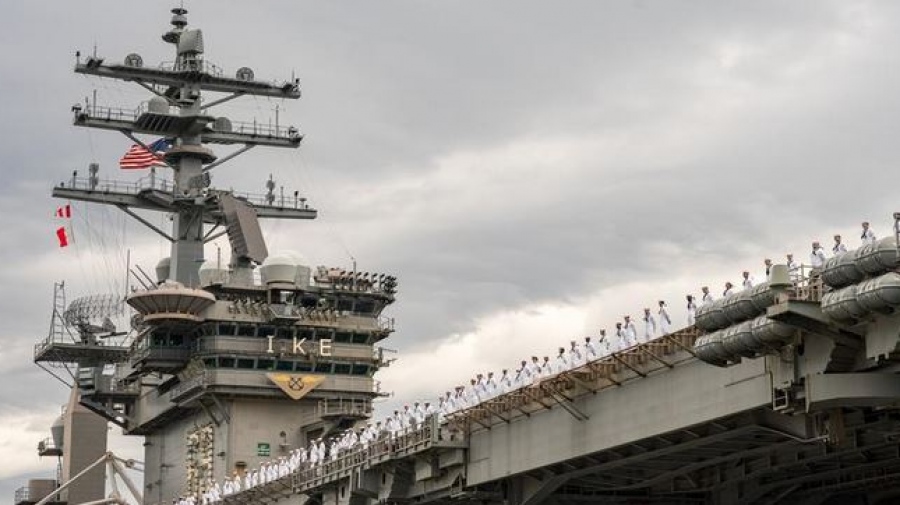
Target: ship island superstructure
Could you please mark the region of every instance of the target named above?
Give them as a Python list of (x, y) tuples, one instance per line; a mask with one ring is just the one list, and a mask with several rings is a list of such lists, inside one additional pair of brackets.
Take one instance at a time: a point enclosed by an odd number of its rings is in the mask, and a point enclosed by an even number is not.
[[(211, 186), (211, 170), (256, 146), (297, 149), (303, 138), (294, 126), (234, 122), (212, 113), (213, 106), (246, 96), (299, 99), (299, 79), (276, 83), (257, 81), (251, 69), (242, 66), (232, 78), (204, 58), (203, 32), (188, 27), (185, 8), (174, 8), (170, 29), (161, 37), (176, 48), (175, 61), (148, 68), (138, 54), (130, 54), (120, 63), (110, 63), (99, 57), (78, 55), (74, 72), (138, 84), (153, 95), (147, 103), (131, 111), (88, 103), (73, 106), (74, 125), (120, 132), (147, 149), (138, 134), (165, 137), (173, 146), (161, 156), (174, 175), (171, 181), (153, 176), (138, 185), (101, 181), (93, 164), (87, 177), (74, 176), (53, 189), (53, 197), (115, 206), (171, 242), (171, 256), (158, 262), (155, 280), (145, 273), (142, 285), (127, 296), (127, 302), (135, 311), (131, 336), (119, 345), (110, 344), (115, 328), (91, 321), (109, 314), (97, 306), (115, 307), (114, 300), (80, 299), (67, 306), (59, 285), (49, 338), (35, 346), (36, 363), (69, 364), (78, 370), (69, 411), (100, 415), (91, 435), (82, 439), (94, 448), (80, 447), (81, 467), (105, 450), (106, 421), (119, 425), (127, 435), (144, 436), (144, 503), (169, 502), (175, 496), (201, 492), (208, 484), (368, 419), (377, 392), (373, 375), (386, 361), (376, 344), (393, 332), (393, 322), (381, 313), (395, 298), (397, 280), (389, 275), (306, 265), (295, 253), (269, 254), (257, 219), (314, 219), (317, 213), (296, 192), (291, 199), (276, 194), (270, 177), (267, 194), (256, 198)], [(230, 263), (204, 258), (204, 245), (226, 234), (232, 246)], [(162, 230), (145, 217), (147, 211), (170, 214), (173, 224), (171, 231)], [(72, 438), (80, 427), (68, 420), (65, 451), (80, 443)], [(238, 148), (218, 159), (209, 144)], [(76, 504), (80, 498), (74, 487), (60, 499)], [(62, 482), (76, 475), (67, 456)], [(74, 339), (64, 329), (78, 328)]]

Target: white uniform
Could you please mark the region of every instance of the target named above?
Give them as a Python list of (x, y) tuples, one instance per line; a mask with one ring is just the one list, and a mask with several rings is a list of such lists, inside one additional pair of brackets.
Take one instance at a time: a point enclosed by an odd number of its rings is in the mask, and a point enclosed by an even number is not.
[(508, 373), (504, 371), (501, 376), (498, 386), (498, 394), (504, 394), (515, 389), (513, 385), (513, 381)]
[(875, 243), (877, 239), (876, 238), (871, 228), (866, 228), (861, 235), (861, 241), (862, 245), (865, 245)]
[(597, 348), (593, 342), (587, 339), (584, 346), (584, 356), (586, 362), (590, 362), (595, 360), (599, 357)]
[(671, 326), (672, 322), (670, 317), (665, 306), (661, 306), (658, 311), (658, 315), (659, 319), (661, 334), (665, 335), (671, 332)]
[(825, 253), (823, 247), (817, 247), (811, 252), (810, 259), (811, 264), (812, 268), (820, 269), (824, 266), (826, 259)]
[(628, 339), (626, 330), (622, 327), (616, 328), (617, 346), (620, 349), (626, 349), (631, 346), (631, 344)]
[(485, 392), (486, 398), (493, 398), (499, 394), (498, 389), (498, 385), (494, 378), (492, 374), (489, 374), (486, 380), (484, 388)]
[(520, 367), (517, 371), (516, 375), (512, 383), (515, 390), (525, 385), (530, 383), (532, 378), (531, 369), (527, 363)]
[(634, 322), (629, 320), (628, 322), (623, 325), (626, 337), (629, 341), (629, 345), (635, 345), (638, 343), (637, 336), (637, 331)]
[(742, 280), (742, 285), (743, 289), (748, 289), (753, 287), (754, 283), (754, 279), (750, 276), (747, 277)]
[(612, 341), (603, 334), (600, 338), (596, 346), (597, 353), (601, 357), (605, 357), (609, 355), (613, 352), (617, 352), (620, 348), (617, 343)]
[(696, 303), (692, 300), (687, 303), (687, 325), (692, 327), (695, 323), (695, 320), (697, 307)]
[(564, 354), (562, 352), (557, 356), (555, 365), (553, 368), (553, 373), (561, 373), (568, 370), (570, 368), (569, 363)]
[(834, 255), (835, 255), (847, 252), (847, 249), (845, 245), (841, 242), (835, 244), (832, 249)]
[(799, 281), (800, 275), (800, 265), (796, 261), (792, 260), (788, 262), (789, 274), (792, 281), (795, 282)]
[(733, 287), (727, 287), (723, 292), (723, 297), (726, 297), (731, 295), (735, 292), (734, 291)]
[(711, 292), (706, 292), (702, 297), (701, 302), (701, 306), (704, 306), (714, 301), (714, 298)]
[(547, 377), (554, 374), (553, 367), (549, 359), (545, 359), (541, 366), (541, 377)]
[(655, 337), (657, 329), (657, 324), (655, 319), (652, 314), (646, 313), (643, 318), (644, 322), (644, 341), (650, 341)]
[(533, 360), (528, 367), (529, 376), (532, 382), (537, 380), (542, 377), (542, 369), (540, 364), (537, 360)]
[(572, 369), (577, 368), (584, 364), (584, 359), (581, 351), (577, 347), (573, 341), (569, 354), (569, 363)]

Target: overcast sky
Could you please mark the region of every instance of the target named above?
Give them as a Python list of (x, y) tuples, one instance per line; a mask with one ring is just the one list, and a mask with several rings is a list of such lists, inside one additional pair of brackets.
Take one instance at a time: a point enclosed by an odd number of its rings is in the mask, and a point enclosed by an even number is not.
[[(899, 206), (900, 5), (895, 2), (506, 1), (248, 2), (186, 0), (191, 26), (205, 29), (206, 58), (229, 72), (249, 65), (260, 79), (301, 78), (303, 97), (299, 102), (248, 98), (218, 111), (234, 120), (269, 122), (298, 125), (306, 137), (299, 152), (255, 150), (214, 171), (213, 185), (262, 193), (270, 173), (289, 195), (298, 188), (321, 213), (318, 221), (266, 223), (270, 248), (300, 251), (311, 265), (350, 266), (353, 257), (361, 270), (392, 273), (400, 279), (398, 302), (390, 311), (398, 330), (384, 345), (398, 351), (398, 361), (377, 376), (394, 396), (380, 404), (380, 413), (402, 402), (431, 398), (480, 371), (511, 367), (523, 356), (551, 354), (556, 348), (665, 298), (677, 323), (684, 322), (683, 297), (706, 283), (716, 291), (746, 268), (761, 278), (763, 257), (781, 261), (787, 251), (806, 261), (813, 238), (830, 248), (832, 233), (842, 233), (852, 248), (859, 244), (859, 221), (870, 220), (877, 235), (885, 235)], [(31, 363), (32, 345), (47, 335), (54, 281), (66, 280), (69, 299), (122, 288), (126, 246), (136, 262), (149, 271), (167, 249), (160, 239), (114, 210), (75, 204), (73, 247), (57, 248), (51, 186), (96, 160), (104, 177), (137, 177), (118, 173), (117, 161), (131, 143), (119, 134), (72, 127), (70, 107), (96, 91), (102, 104), (131, 108), (150, 97), (141, 87), (72, 74), (76, 49), (118, 61), (137, 51), (148, 65), (172, 59), (172, 48), (159, 40), (170, 18), (166, 2), (76, 1), (11, 1), (0, 18), (1, 159), (0, 218), (5, 247), (0, 248), (0, 359), (0, 503), (12, 503), (12, 492), (30, 476), (51, 476), (54, 461), (38, 459), (35, 449), (67, 397), (66, 388)], [(139, 440), (113, 444), (138, 457)]]

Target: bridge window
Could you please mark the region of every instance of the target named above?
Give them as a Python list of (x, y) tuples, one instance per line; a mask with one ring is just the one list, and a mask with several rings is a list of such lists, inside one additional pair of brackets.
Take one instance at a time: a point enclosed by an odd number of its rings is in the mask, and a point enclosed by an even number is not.
[(373, 313), (375, 310), (375, 305), (374, 301), (370, 300), (357, 300), (355, 310), (356, 313), (362, 315), (367, 315)]
[(290, 361), (287, 361), (279, 360), (276, 365), (276, 369), (280, 371), (292, 371), (294, 363)]
[(255, 369), (255, 359), (248, 359), (245, 358), (237, 360), (237, 369)]
[(229, 357), (223, 357), (219, 359), (219, 368), (234, 368), (235, 366), (235, 358)]
[[(294, 329), (289, 327), (281, 327), (277, 329), (275, 334), (277, 338), (288, 339), (293, 338), (294, 334)], [(262, 336), (267, 336), (266, 334)]]
[(230, 324), (219, 324), (218, 331), (220, 335), (225, 336), (231, 336), (235, 335), (236, 329), (236, 325)]
[(352, 343), (360, 344), (364, 344), (368, 343), (369, 337), (369, 335), (365, 333), (354, 333), (352, 340)]
[(320, 373), (331, 373), (332, 365), (331, 363), (320, 363), (315, 366), (315, 372)]
[(274, 369), (274, 360), (268, 359), (259, 359), (257, 363), (257, 368), (259, 369), (266, 370), (270, 370)]
[(345, 311), (349, 312), (353, 310), (353, 301), (350, 299), (342, 299), (338, 300), (336, 309), (339, 311)]
[(238, 336), (252, 337), (255, 336), (256, 330), (256, 325), (240, 325), (238, 328)]
[(353, 338), (353, 334), (350, 332), (335, 332), (334, 341), (341, 343), (350, 343)]
[(296, 364), (296, 371), (301, 372), (307, 372), (312, 371), (313, 368), (311, 363), (307, 362), (299, 362), (297, 363)]
[(271, 326), (260, 326), (258, 329), (258, 336), (263, 337), (267, 337), (275, 334), (275, 327)]
[(315, 330), (315, 334), (314, 338), (315, 340), (328, 339), (334, 340), (334, 331), (330, 329), (323, 328), (319, 328)]
[(334, 373), (339, 374), (350, 374), (351, 370), (351, 365), (349, 364), (335, 364), (334, 367)]
[(215, 368), (216, 366), (216, 358), (205, 358), (203, 361), (204, 365), (209, 368)]
[(367, 375), (369, 371), (369, 365), (355, 364), (352, 367), (351, 375)]

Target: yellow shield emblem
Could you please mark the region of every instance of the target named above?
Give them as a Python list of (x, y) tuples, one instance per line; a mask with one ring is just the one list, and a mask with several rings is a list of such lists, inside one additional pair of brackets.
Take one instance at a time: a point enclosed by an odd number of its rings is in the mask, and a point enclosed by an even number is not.
[(324, 381), (325, 376), (317, 375), (289, 374), (283, 373), (266, 373), (267, 378), (275, 384), (290, 397), (295, 400), (299, 400)]

